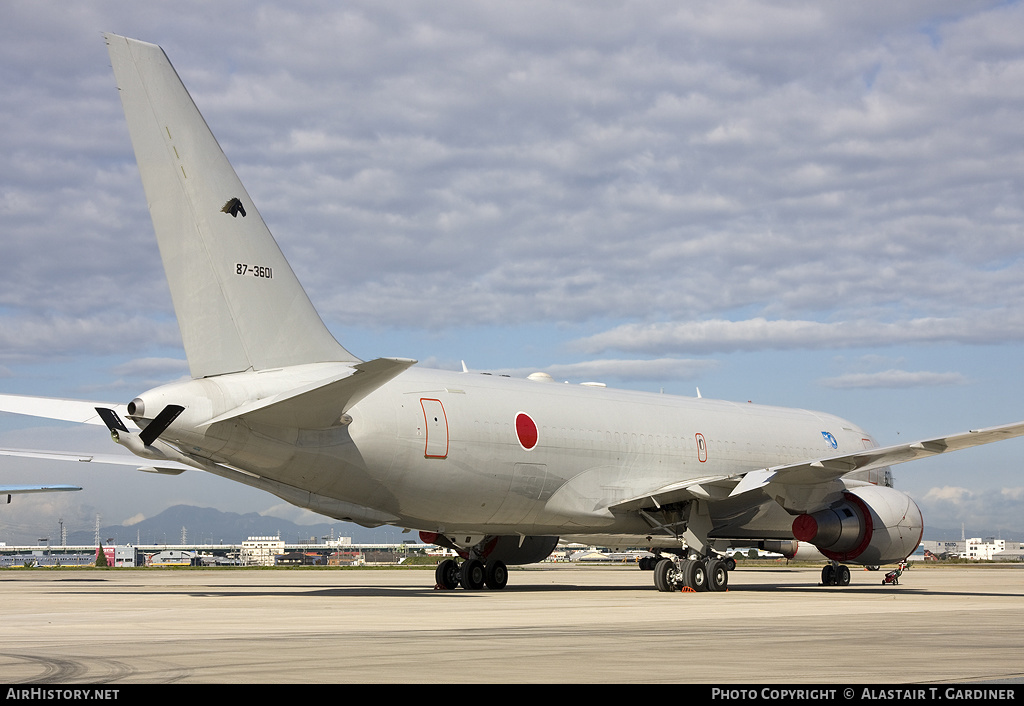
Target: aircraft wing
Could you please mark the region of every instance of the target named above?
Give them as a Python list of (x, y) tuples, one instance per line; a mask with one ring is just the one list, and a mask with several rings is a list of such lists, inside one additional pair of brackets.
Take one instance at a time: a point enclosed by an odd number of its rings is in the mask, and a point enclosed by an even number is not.
[(864, 471), (929, 457), (947, 452), (960, 450), (1024, 435), (1024, 422), (1009, 424), (908, 443), (872, 449), (774, 468), (765, 469), (746, 474), (730, 494), (735, 495), (762, 487), (770, 483), (808, 485), (825, 482), (838, 478), (852, 471)]
[(759, 489), (771, 483), (786, 485), (812, 485), (830, 482), (852, 471), (865, 471), (995, 442), (1024, 435), (1024, 422), (1009, 424), (908, 443), (859, 451), (786, 465), (755, 470), (735, 475), (697, 478), (666, 485), (610, 506), (608, 510), (627, 511), (694, 499), (723, 499)]

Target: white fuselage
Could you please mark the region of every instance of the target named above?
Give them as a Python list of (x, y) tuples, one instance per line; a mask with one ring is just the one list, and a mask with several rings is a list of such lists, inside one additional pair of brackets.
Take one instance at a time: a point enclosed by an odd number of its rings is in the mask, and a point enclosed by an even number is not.
[[(307, 504), (328, 515), (370, 523), (384, 521), (425, 531), (506, 534), (646, 533), (649, 528), (633, 513), (614, 516), (603, 508), (666, 485), (696, 478), (725, 476), (875, 446), (866, 432), (839, 417), (802, 410), (509, 378), (504, 376), (411, 368), (349, 408), (345, 424), (324, 429), (256, 425), (237, 419), (202, 428), (203, 423), (237, 406), (329, 376), (337, 364), (316, 364), (278, 370), (222, 376), (163, 386), (143, 395), (146, 410), (158, 410), (171, 402), (187, 409), (162, 438), (187, 454), (221, 463), (271, 481), (343, 503), (336, 512), (322, 503)], [(716, 513), (742, 512), (762, 504), (764, 511), (745, 524), (750, 537), (790, 537), (790, 516), (756, 492), (736, 501), (735, 507), (718, 502)]]

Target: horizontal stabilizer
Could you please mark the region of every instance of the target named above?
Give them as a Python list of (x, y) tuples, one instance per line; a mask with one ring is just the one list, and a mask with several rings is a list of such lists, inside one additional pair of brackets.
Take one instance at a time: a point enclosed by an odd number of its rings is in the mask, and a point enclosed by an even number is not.
[(140, 467), (138, 457), (127, 454), (101, 454), (4, 448), (0, 448), (0, 456), (6, 456), (50, 460), (84, 462), (108, 465), (133, 466), (138, 470), (169, 475), (177, 475), (192, 467), (172, 461), (161, 461), (160, 466), (149, 465)]
[(247, 421), (274, 426), (284, 426), (308, 429), (323, 429), (342, 424), (342, 416), (362, 398), (416, 363), (413, 359), (382, 358), (356, 364), (337, 375), (238, 407), (209, 421), (201, 426), (206, 427), (231, 419), (244, 417)]
[(100, 425), (106, 424), (97, 411), (98, 407), (111, 409), (123, 416), (128, 412), (125, 405), (64, 399), (0, 394), (0, 412), (6, 412), (71, 422)]

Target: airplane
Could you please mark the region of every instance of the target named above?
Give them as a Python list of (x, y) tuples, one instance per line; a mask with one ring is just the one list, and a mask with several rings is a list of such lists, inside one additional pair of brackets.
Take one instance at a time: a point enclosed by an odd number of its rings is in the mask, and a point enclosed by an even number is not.
[(725, 547), (812, 543), (826, 558), (821, 584), (840, 587), (850, 584), (849, 564), (877, 565), (901, 561), (917, 548), (923, 533), (923, 515), (911, 497), (892, 487), (891, 465), (1024, 435), (1024, 422), (882, 447), (857, 424), (822, 412), (557, 383), (542, 374), (523, 379), (477, 372), (424, 369), (408, 357), (357, 358), (327, 330), (162, 48), (114, 34), (104, 34), (170, 289), (192, 378), (144, 391), (126, 405), (0, 395), (0, 410), (105, 425), (114, 441), (144, 460), (143, 469), (164, 474), (198, 469), (268, 491), (290, 503), (339, 520), (417, 530), (424, 541), (456, 550), (457, 558), (440, 562), (434, 576), (437, 588), (504, 589), (509, 567), (546, 559), (560, 539), (647, 548), (659, 558), (653, 565), (654, 586), (661, 591), (725, 591), (731, 566), (719, 553)]

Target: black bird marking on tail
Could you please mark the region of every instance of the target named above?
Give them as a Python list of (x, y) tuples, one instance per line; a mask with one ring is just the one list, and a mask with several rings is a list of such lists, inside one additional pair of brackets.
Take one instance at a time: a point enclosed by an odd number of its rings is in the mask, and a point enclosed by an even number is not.
[(240, 213), (243, 218), (246, 216), (246, 212), (240, 200), (236, 196), (227, 202), (221, 210), (223, 213), (229, 213), (235, 218)]

